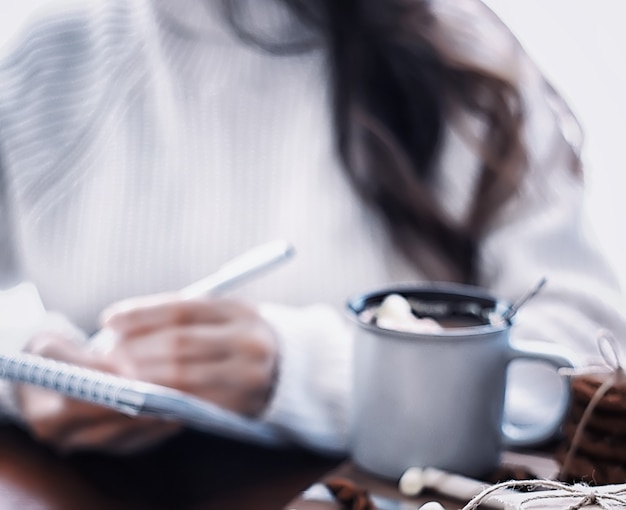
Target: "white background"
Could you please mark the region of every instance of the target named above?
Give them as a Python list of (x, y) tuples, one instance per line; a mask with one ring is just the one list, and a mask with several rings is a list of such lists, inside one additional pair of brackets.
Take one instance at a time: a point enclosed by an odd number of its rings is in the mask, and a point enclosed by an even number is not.
[[(508, 24), (554, 85), (566, 99), (582, 124), (586, 137), (585, 159), (589, 193), (587, 206), (591, 222), (597, 233), (598, 241), (607, 252), (617, 271), (619, 277), (626, 285), (626, 248), (621, 224), (626, 214), (626, 130), (623, 126), (626, 119), (626, 0), (484, 0)], [(0, 46), (18, 31), (29, 11), (47, 0), (0, 0)]]
[(623, 226), (626, 218), (626, 85), (626, 0), (484, 0), (511, 28), (554, 86), (565, 98), (582, 125), (585, 135), (585, 149), (583, 155), (586, 166), (588, 189), (588, 212), (599, 241), (609, 256), (622, 282), (626, 287), (626, 237)]

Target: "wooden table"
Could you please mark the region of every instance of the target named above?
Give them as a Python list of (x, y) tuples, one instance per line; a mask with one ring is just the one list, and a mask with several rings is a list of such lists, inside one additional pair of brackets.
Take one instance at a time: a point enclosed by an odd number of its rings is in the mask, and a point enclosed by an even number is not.
[[(343, 475), (371, 491), (395, 498), (400, 497), (394, 484), (365, 476), (344, 459), (325, 458), (301, 451), (276, 451), (188, 431), (150, 451), (131, 456), (111, 456), (89, 453), (62, 456), (32, 440), (26, 432), (15, 426), (0, 426), (0, 509), (5, 510), (235, 510), (335, 510), (337, 505), (302, 501), (298, 495), (312, 484), (329, 476)], [(555, 464), (551, 459), (506, 452), (505, 463), (530, 466), (537, 475), (548, 477)], [(438, 498), (448, 508), (459, 509), (459, 502)], [(433, 495), (424, 494), (426, 500)]]
[(77, 454), (63, 457), (33, 441), (26, 432), (12, 426), (0, 426), (0, 508), (4, 510), (204, 510), (281, 510), (297, 494), (338, 464), (338, 459), (324, 458), (300, 451), (273, 451), (254, 446), (241, 444), (192, 432), (182, 434), (154, 450), (137, 455), (124, 457), (89, 454)]
[[(436, 493), (428, 489), (416, 497), (404, 497), (399, 491), (395, 481), (381, 479), (365, 472), (347, 460), (323, 476), (321, 481), (325, 482), (333, 479), (346, 480), (350, 482), (359, 489), (366, 491), (368, 495), (381, 497), (397, 503), (400, 508), (408, 510), (416, 509), (428, 501), (436, 501), (443, 505), (446, 510), (460, 510), (468, 501)], [(503, 453), (501, 466), (488, 476), (490, 484), (513, 479), (545, 478), (552, 479), (557, 474), (558, 466), (551, 456), (545, 453), (515, 452), (509, 451)], [(286, 510), (342, 510), (340, 505), (334, 501), (318, 501), (308, 499), (298, 494), (287, 506)], [(397, 506), (390, 502), (391, 507)], [(485, 482), (485, 487), (489, 484)]]

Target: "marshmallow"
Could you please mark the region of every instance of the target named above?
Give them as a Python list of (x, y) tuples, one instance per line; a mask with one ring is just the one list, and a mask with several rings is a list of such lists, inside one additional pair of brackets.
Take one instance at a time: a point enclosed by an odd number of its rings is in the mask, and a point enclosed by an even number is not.
[(382, 328), (399, 331), (425, 334), (442, 332), (443, 328), (433, 318), (418, 318), (412, 312), (410, 303), (402, 296), (398, 294), (389, 294), (382, 302), (376, 312), (376, 325)]

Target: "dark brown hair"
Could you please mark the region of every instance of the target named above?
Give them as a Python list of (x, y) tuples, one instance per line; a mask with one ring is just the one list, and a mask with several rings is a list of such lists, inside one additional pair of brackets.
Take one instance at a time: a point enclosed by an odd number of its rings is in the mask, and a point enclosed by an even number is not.
[[(450, 279), (471, 283), (476, 280), (477, 251), (481, 238), (498, 208), (515, 192), (526, 165), (520, 132), (523, 116), (519, 95), (514, 85), (484, 70), (446, 59), (433, 41), (446, 35), (438, 32), (437, 22), (426, 0), (281, 0), (324, 35), (329, 46), (334, 94), (334, 110), (337, 145), (346, 170), (359, 193), (385, 220), (399, 248), (432, 277), (454, 273)], [(436, 201), (431, 189), (446, 124), (460, 110), (465, 110), (482, 121), (485, 127), (484, 136), (475, 146), (481, 164), (480, 175), (469, 215), (462, 223), (453, 221)]]

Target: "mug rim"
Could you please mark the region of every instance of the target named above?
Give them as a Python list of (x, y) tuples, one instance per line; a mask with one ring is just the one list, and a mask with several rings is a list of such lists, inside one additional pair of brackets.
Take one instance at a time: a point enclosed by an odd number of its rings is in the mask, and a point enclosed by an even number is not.
[(404, 338), (414, 338), (426, 339), (435, 337), (439, 340), (458, 337), (478, 336), (508, 330), (512, 325), (512, 320), (503, 320), (498, 322), (471, 326), (463, 326), (451, 328), (444, 328), (443, 332), (428, 332), (422, 333), (389, 329), (365, 322), (359, 318), (360, 313), (366, 309), (368, 305), (380, 302), (383, 297), (393, 293), (402, 295), (404, 298), (408, 295), (429, 293), (434, 295), (451, 296), (493, 304), (493, 309), (502, 313), (508, 309), (510, 305), (507, 301), (496, 297), (485, 289), (481, 287), (472, 285), (447, 282), (437, 282), (413, 283), (405, 282), (385, 286), (350, 297), (346, 302), (346, 307), (349, 317), (360, 327), (373, 332)]

